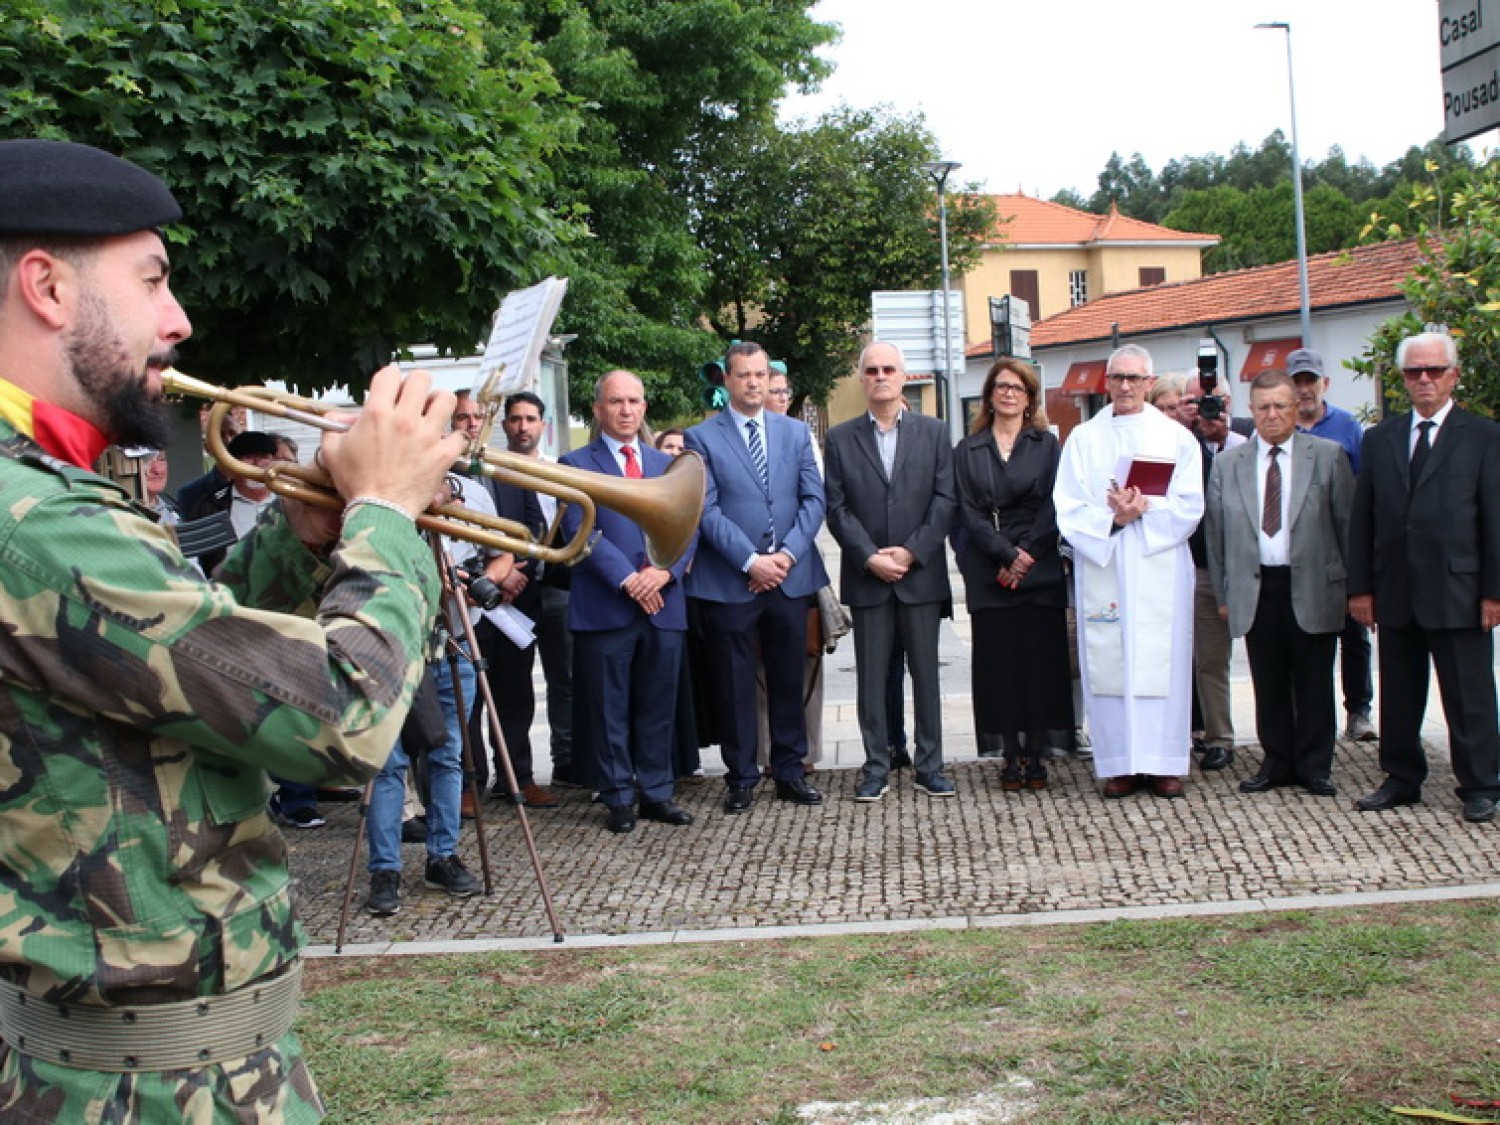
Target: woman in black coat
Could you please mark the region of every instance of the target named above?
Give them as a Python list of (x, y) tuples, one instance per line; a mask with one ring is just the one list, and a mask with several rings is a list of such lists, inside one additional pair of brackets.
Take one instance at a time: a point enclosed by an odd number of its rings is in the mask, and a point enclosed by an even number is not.
[(960, 559), (972, 624), (972, 698), (981, 752), (997, 747), (1005, 754), (1002, 789), (1046, 788), (1047, 776), (1043, 758), (1050, 731), (1074, 728), (1066, 620), (1067, 595), (1052, 494), (1060, 453), (1059, 443), (1048, 429), (1039, 378), (1030, 366), (1016, 359), (1001, 359), (987, 372), (974, 431), (955, 447), (955, 467), (961, 519), (967, 543)]

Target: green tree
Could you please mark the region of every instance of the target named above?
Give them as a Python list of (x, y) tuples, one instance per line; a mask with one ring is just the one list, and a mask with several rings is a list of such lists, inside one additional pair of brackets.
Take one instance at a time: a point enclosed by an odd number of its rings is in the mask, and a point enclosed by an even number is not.
[[(693, 188), (695, 230), (709, 262), (710, 321), (721, 340), (752, 337), (789, 366), (797, 393), (823, 402), (836, 379), (849, 373), (870, 315), (871, 291), (938, 287), (940, 260), (936, 190), (920, 164), (937, 156), (937, 143), (918, 118), (891, 117), (884, 112), (841, 108), (801, 127), (784, 130), (754, 123), (732, 134), (701, 168), (702, 180)], [(950, 264), (955, 276), (977, 263), (981, 244), (993, 234), (995, 217), (991, 198), (947, 185)]]
[[(1184, 193), (1176, 206), (1162, 221), (1170, 229), (1217, 233), (1222, 243), (1203, 257), (1206, 273), (1270, 264), (1294, 258), (1296, 253), (1295, 207), (1291, 181), (1287, 178), (1272, 186), (1245, 190), (1228, 185)], [(1317, 254), (1354, 245), (1367, 214), (1335, 188), (1321, 184), (1304, 193), (1304, 207), (1308, 253)]]
[(361, 382), (400, 346), (423, 341), (463, 353), (474, 349), (502, 292), (535, 279), (566, 233), (546, 204), (550, 165), (569, 139), (573, 119), (548, 68), (523, 35), (496, 32), (501, 15), (518, 24), (507, 0), (488, 0), (489, 25), (459, 0), (12, 0), (0, 20), (0, 132), (94, 142), (153, 168), (171, 184), (187, 216), (172, 232), (180, 292), (197, 326), (183, 363), (195, 373), (226, 384), (281, 377), (303, 387)]
[(583, 218), (590, 237), (572, 247), (567, 267), (571, 288), (557, 327), (579, 336), (569, 350), (574, 412), (586, 410), (596, 376), (612, 367), (626, 367), (643, 377), (655, 419), (680, 417), (697, 409), (696, 369), (718, 346), (703, 326), (714, 304), (707, 292), (711, 278), (707, 252), (694, 235), (691, 187), (730, 131), (771, 122), (775, 103), (789, 86), (809, 87), (828, 71), (815, 50), (832, 39), (834, 29), (811, 20), (809, 0), (558, 0), (519, 0), (532, 37), (568, 92), (585, 106), (577, 148), (556, 170), (558, 207)]
[(1422, 166), (1430, 182), (1415, 186), (1402, 211), (1373, 216), (1365, 234), (1372, 239), (1416, 237), (1421, 259), (1402, 287), (1414, 310), (1386, 321), (1372, 336), (1364, 354), (1350, 365), (1359, 373), (1379, 380), (1388, 409), (1406, 409), (1403, 379), (1393, 363), (1398, 341), (1430, 325), (1443, 325), (1459, 342), (1462, 377), (1456, 396), (1466, 408), (1490, 417), (1500, 416), (1500, 220), (1500, 160), (1492, 160), (1463, 174), (1450, 192), (1444, 189), (1445, 170), (1434, 160)]

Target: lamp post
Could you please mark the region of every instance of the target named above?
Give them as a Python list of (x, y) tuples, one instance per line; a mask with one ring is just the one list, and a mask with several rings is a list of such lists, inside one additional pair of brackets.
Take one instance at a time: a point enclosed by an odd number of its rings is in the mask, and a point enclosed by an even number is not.
[(948, 421), (951, 439), (957, 441), (962, 434), (957, 383), (953, 376), (950, 316), (950, 278), (946, 212), (946, 181), (949, 175), (961, 167), (960, 163), (952, 161), (924, 162), (921, 167), (933, 180), (937, 188), (939, 199), (940, 238), (943, 305), (943, 364), (944, 372), (943, 405)]
[(1296, 242), (1300, 291), (1300, 323), (1301, 347), (1313, 348), (1310, 312), (1310, 298), (1306, 242), (1302, 176), (1298, 139), (1290, 23), (1282, 21), (1256, 24), (1256, 29), (1281, 30), (1286, 34), (1287, 65), (1291, 127)]

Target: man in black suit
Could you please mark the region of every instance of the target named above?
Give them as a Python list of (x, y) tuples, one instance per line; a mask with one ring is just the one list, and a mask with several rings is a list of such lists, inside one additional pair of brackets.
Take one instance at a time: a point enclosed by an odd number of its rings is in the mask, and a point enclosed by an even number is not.
[[(537, 624), (537, 639), (531, 646), (520, 648), (487, 619), (481, 618), (475, 629), (505, 744), (525, 806), (532, 808), (557, 808), (557, 796), (535, 780), (530, 732), (535, 709), (532, 675), (535, 651), (544, 647), (543, 637), (550, 622), (546, 587), (537, 560), (521, 559), (498, 584), (506, 601)], [(510, 451), (536, 457), (542, 428), (542, 400), (528, 391), (507, 397), (503, 422)], [(536, 492), (485, 478), (499, 516), (525, 526), (538, 539), (549, 525)], [(474, 438), (482, 428), (485, 413), (469, 392), (459, 392), (452, 424)], [(475, 747), (483, 745), (484, 720), (477, 699), (470, 726)], [(543, 664), (548, 679), (549, 723), (554, 724), (552, 702), (554, 669), (544, 655)], [(476, 767), (482, 790), (489, 769), (485, 754), (476, 754)], [(494, 794), (503, 799), (511, 798), (504, 784), (496, 784)], [(561, 690), (571, 687), (571, 671), (563, 669)], [(564, 618), (555, 625), (565, 633), (566, 596), (561, 599)], [(554, 755), (554, 780), (559, 767)], [(570, 715), (570, 702), (562, 711)]]
[(1379, 627), (1380, 759), (1387, 778), (1375, 792), (1355, 802), (1362, 811), (1379, 811), (1418, 802), (1428, 768), (1419, 735), (1427, 700), (1430, 661), (1435, 669), (1449, 728), (1450, 754), (1466, 821), (1492, 821), (1500, 794), (1500, 745), (1491, 630), (1500, 622), (1500, 427), (1455, 406), (1452, 400), (1460, 375), (1456, 342), (1444, 333), (1425, 333), (1404, 339), (1395, 353), (1413, 408), (1365, 432), (1349, 536), (1349, 613), (1367, 627)]
[(943, 773), (938, 647), (940, 618), (952, 601), (944, 544), (956, 511), (952, 453), (944, 426), (939, 420), (906, 411), (902, 389), (906, 379), (904, 356), (893, 343), (876, 342), (863, 349), (858, 368), (868, 412), (830, 429), (824, 444), (829, 527), (842, 549), (840, 594), (853, 616), (857, 682), (857, 705), (866, 758), (855, 800), (874, 802), (886, 793), (891, 765), (885, 699), (886, 683), (896, 643), (904, 649), (913, 684), (915, 730), (914, 785), (932, 797), (952, 797), (955, 786)]

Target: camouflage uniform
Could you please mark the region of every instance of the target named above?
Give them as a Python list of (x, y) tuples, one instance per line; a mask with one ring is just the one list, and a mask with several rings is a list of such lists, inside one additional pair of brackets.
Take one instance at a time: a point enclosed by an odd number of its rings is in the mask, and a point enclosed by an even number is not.
[[(424, 628), (437, 609), (437, 578), (428, 547), (400, 515), (369, 505), (350, 511), (341, 541), (326, 563), (317, 562), (293, 534), (277, 504), (210, 584), (180, 554), (171, 535), (112, 482), (49, 457), (30, 438), (0, 420), (0, 975), (38, 997), (81, 1005), (159, 1004), (232, 991), (283, 970), (306, 941), (293, 915), (284, 841), (266, 814), (267, 773), (308, 782), (361, 781), (375, 774), (393, 745), (418, 678)], [(0, 1121), (13, 1122), (316, 1122), (323, 1110), (294, 1033), (270, 1047), (226, 1064), (163, 1072), (112, 1074), (55, 1065), (0, 1046)]]

